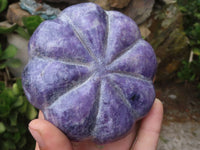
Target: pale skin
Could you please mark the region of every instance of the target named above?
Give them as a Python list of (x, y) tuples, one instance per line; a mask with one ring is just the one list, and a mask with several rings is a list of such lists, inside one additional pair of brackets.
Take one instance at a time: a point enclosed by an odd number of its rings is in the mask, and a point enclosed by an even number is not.
[(163, 113), (163, 106), (160, 100), (156, 99), (150, 111), (146, 116), (145, 118), (144, 118), (136, 124), (130, 133), (125, 137), (120, 140), (108, 144), (100, 145), (96, 144), (91, 141), (75, 142), (70, 141), (61, 131), (48, 121), (44, 120), (44, 116), (40, 111), (39, 116), (39, 118), (31, 121), (29, 125), (29, 129), (36, 141), (36, 146), (35, 150), (156, 150), (162, 123)]

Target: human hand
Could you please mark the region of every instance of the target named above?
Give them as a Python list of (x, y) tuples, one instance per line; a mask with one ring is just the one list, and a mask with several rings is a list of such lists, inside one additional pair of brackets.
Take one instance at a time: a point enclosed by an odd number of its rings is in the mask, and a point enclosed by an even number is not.
[(61, 131), (48, 121), (44, 120), (44, 116), (40, 111), (39, 115), (39, 119), (32, 120), (29, 125), (29, 129), (31, 133), (35, 139), (37, 141), (35, 150), (156, 150), (157, 145), (159, 137), (162, 122), (163, 114), (163, 106), (160, 100), (156, 99), (150, 111), (145, 118), (141, 120), (140, 125), (138, 131), (137, 128), (137, 122), (136, 124), (132, 130), (127, 136), (122, 139), (115, 142), (110, 143), (102, 145), (98, 145), (94, 143), (91, 141), (75, 142), (71, 142)]

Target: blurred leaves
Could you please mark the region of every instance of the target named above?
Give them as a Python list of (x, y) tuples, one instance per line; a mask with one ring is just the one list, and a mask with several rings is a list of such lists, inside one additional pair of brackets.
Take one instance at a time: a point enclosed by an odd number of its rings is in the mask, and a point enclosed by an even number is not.
[(26, 139), (28, 130), (27, 129), (27, 125), (29, 121), (29, 120), (33, 119), (37, 116), (37, 112), (35, 108), (28, 102), (23, 92), (21, 80), (18, 80), (14, 83), (13, 83), (12, 87), (6, 87), (4, 83), (0, 81), (0, 121), (1, 119), (0, 126), (0, 149), (5, 150), (14, 150), (23, 149), (26, 144), (27, 146), (27, 141)]
[[(12, 80), (12, 84), (7, 85), (5, 81), (0, 81), (0, 150), (25, 150), (34, 148), (34, 142), (31, 136), (28, 131), (27, 126), (29, 122), (37, 116), (37, 111), (27, 100), (23, 91), (21, 80), (15, 80)], [(31, 16), (23, 18), (23, 22), (24, 26), (22, 27), (16, 24), (11, 24), (6, 21), (0, 22), (0, 34), (16, 33), (28, 40), (39, 25), (44, 20), (39, 16)], [(9, 67), (19, 67), (21, 64), (19, 60), (14, 57), (17, 53), (17, 48), (13, 45), (9, 45), (3, 50), (0, 43), (0, 67), (1, 71), (5, 71)], [(6, 9), (8, 5), (8, 0), (0, 0), (0, 13)]]
[(177, 1), (184, 16), (184, 29), (186, 33), (190, 40), (190, 44), (192, 48), (195, 47), (199, 49), (200, 49), (200, 0), (191, 0), (193, 1), (187, 0), (179, 0)]
[[(33, 119), (37, 116), (37, 112), (35, 108), (28, 102), (23, 91), (21, 80), (15, 80), (15, 82), (12, 81), (12, 87), (10, 83), (8, 87), (4, 81), (0, 81), (0, 150), (24, 150), (28, 148), (29, 149), (34, 146), (32, 143), (30, 146), (30, 141), (33, 141), (27, 129), (28, 122)], [(1, 68), (4, 72), (6, 67), (17, 67), (21, 64), (19, 60), (14, 58), (17, 53), (17, 48), (13, 45), (8, 45), (6, 49), (3, 50), (0, 44), (0, 70)], [(29, 137), (29, 140), (26, 139)]]
[(1, 49), (1, 44), (0, 46), (0, 69), (4, 69), (6, 67), (10, 67), (15, 68), (20, 66), (21, 64), (20, 60), (19, 60), (13, 57), (15, 56), (17, 52), (17, 48), (13, 45), (10, 45), (4, 50)]
[(0, 134), (1, 134), (6, 131), (6, 128), (3, 122), (0, 122)]
[(4, 11), (7, 7), (8, 3), (8, 1), (6, 0), (0, 0), (0, 12)]
[(183, 61), (182, 64), (182, 68), (181, 69), (178, 73), (179, 80), (180, 79), (186, 81), (191, 81), (189, 82), (194, 81), (195, 77), (195, 75), (192, 69), (191, 68), (191, 64), (186, 61)]
[(1, 61), (3, 59), (8, 59), (14, 57), (17, 52), (17, 48), (15, 46), (11, 45), (9, 45), (2, 53), (2, 55), (0, 57)]
[(10, 24), (6, 21), (0, 23), (0, 34), (5, 34), (13, 32), (15, 32), (24, 38), (28, 40), (29, 40), (29, 39), (33, 33), (40, 24), (40, 23), (44, 21), (40, 16), (28, 16), (30, 17), (25, 17), (23, 18), (23, 22), (24, 26), (23, 27), (19, 26), (16, 24)]
[(192, 82), (196, 84), (198, 89), (199, 86), (200, 88), (200, 0), (177, 0), (177, 4), (178, 3), (183, 14), (184, 20), (183, 18), (184, 24), (184, 29), (189, 39), (189, 44), (190, 48), (194, 55), (192, 61), (192, 62), (183, 61), (182, 67), (178, 73), (178, 76), (181, 80), (186, 81)]
[(199, 70), (200, 66), (200, 55), (198, 55), (196, 59), (195, 59), (191, 62), (183, 61), (182, 63), (182, 67), (178, 73), (179, 80), (180, 79), (184, 81), (187, 81), (192, 82), (197, 85), (197, 89), (199, 89), (200, 91), (200, 68)]
[(14, 31), (17, 27), (17, 24), (11, 24), (13, 25), (9, 24), (6, 20), (5, 22), (0, 23), (0, 34), (10, 33)]
[(27, 17), (24, 17), (23, 20), (24, 27), (22, 27), (18, 26), (15, 31), (16, 32), (21, 36), (26, 39), (28, 40), (36, 29), (40, 24), (40, 23), (44, 21), (40, 16), (31, 16)]
[(29, 40), (30, 36), (28, 32), (22, 27), (18, 26), (15, 31), (16, 32), (22, 37), (25, 39)]
[(23, 22), (25, 27), (30, 35), (34, 34), (33, 33), (40, 24), (40, 23), (44, 21), (40, 16), (31, 16), (23, 18)]

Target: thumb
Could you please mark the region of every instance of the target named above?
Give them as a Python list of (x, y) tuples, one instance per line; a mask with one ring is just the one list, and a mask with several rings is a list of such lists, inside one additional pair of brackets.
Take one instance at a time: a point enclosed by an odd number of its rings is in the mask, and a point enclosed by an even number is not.
[[(70, 142), (68, 138), (57, 128), (54, 125), (47, 121), (43, 119), (34, 119), (36, 120), (32, 120), (29, 124), (29, 130), (34, 138), (37, 142), (40, 150), (72, 150), (72, 147)], [(37, 150), (37, 148), (35, 149)]]

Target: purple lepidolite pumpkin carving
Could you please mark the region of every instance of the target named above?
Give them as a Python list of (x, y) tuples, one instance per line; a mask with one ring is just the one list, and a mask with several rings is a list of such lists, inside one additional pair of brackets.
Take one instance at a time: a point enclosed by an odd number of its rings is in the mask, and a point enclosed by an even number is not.
[(24, 70), (22, 79), (25, 92), (28, 99), (34, 106), (43, 111), (45, 118), (51, 122), (64, 132), (70, 139), (78, 141), (90, 138), (98, 143), (105, 143), (114, 141), (126, 135), (131, 129), (135, 121), (143, 117), (150, 109), (154, 101), (155, 95), (152, 79), (156, 69), (156, 58), (153, 49), (147, 42), (142, 39), (138, 28), (133, 20), (119, 12), (115, 11), (105, 11), (97, 5), (90, 3), (83, 3), (69, 7), (60, 13), (57, 19), (43, 22), (34, 33), (29, 42), (29, 52), (30, 60)]

